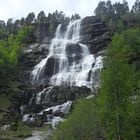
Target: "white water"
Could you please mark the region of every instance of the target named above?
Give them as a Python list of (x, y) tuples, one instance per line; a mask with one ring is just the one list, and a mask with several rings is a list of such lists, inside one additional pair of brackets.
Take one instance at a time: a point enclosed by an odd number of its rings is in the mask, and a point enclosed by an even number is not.
[[(42, 111), (49, 111), (52, 110), (52, 113), (55, 114), (55, 113), (60, 112), (65, 114), (69, 113), (70, 109), (71, 109), (72, 101), (67, 101), (67, 102), (61, 105), (59, 105), (48, 108)], [(43, 113), (44, 112), (42, 112), (42, 113)]]
[[(55, 38), (52, 40), (48, 56), (35, 66), (32, 72), (32, 78), (34, 83), (40, 83), (45, 77), (44, 71), (46, 64), (50, 58), (55, 58), (59, 64), (57, 66), (55, 60), (54, 62), (52, 71), (53, 73), (49, 79), (49, 85), (57, 86), (61, 85), (80, 86), (86, 86), (91, 88), (92, 86), (92, 79), (88, 78), (91, 71), (93, 72), (97, 69), (101, 69), (102, 67), (102, 63), (101, 58), (97, 58), (97, 59), (91, 54), (90, 53), (88, 47), (85, 45), (78, 42), (80, 42), (80, 38), (81, 20), (77, 20), (73, 22), (70, 22), (68, 26), (64, 36), (61, 35), (61, 24), (58, 26), (55, 34)], [(93, 66), (94, 62), (96, 64)], [(71, 51), (66, 51), (69, 50)], [(78, 59), (76, 58), (79, 57)], [(71, 57), (71, 62), (70, 60)]]
[(43, 93), (47, 94), (45, 95), (47, 96), (51, 91), (53, 87), (54, 86), (50, 86), (48, 87), (43, 89), (41, 92), (37, 93), (36, 102), (36, 104), (41, 104), (41, 98)]

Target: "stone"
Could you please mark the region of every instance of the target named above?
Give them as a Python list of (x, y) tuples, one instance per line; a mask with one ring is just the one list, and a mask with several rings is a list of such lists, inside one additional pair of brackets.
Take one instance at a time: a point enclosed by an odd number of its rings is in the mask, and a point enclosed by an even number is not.
[(99, 53), (97, 52), (100, 51), (106, 48), (108, 43), (111, 41), (111, 37), (110, 32), (106, 25), (104, 24), (106, 23), (101, 22), (101, 20), (93, 16), (89, 17), (84, 18), (81, 27), (82, 25), (81, 34), (81, 41), (82, 43), (87, 45), (90, 46), (90, 49), (93, 54)]

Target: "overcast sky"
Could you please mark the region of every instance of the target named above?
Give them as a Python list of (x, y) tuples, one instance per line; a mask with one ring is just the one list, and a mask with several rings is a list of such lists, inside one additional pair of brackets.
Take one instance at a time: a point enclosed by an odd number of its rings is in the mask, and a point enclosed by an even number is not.
[[(8, 20), (6, 19), (11, 18), (18, 19), (16, 18), (26, 17), (30, 12), (34, 12), (37, 15), (43, 9), (46, 14), (46, 15), (50, 12), (54, 12), (55, 10), (62, 11), (68, 16), (75, 13), (79, 13), (80, 15), (80, 16), (84, 17), (89, 15), (93, 15), (94, 10), (97, 6), (100, 0), (0, 0), (0, 19), (3, 20)], [(130, 6), (132, 6), (135, 0), (127, 0)], [(118, 1), (122, 2), (122, 0), (112, 0), (112, 3)]]

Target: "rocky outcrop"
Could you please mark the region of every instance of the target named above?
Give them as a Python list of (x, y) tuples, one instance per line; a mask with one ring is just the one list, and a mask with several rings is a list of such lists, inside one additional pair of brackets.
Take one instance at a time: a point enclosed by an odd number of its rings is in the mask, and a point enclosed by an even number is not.
[[(53, 57), (48, 58), (48, 60), (46, 64), (45, 68), (44, 72), (45, 71), (44, 73), (46, 74), (44, 75), (49, 77), (53, 75), (54, 74), (58, 73), (59, 63), (60, 63), (58, 57), (53, 56), (55, 57), (51, 56)], [(54, 66), (54, 64), (55, 64), (55, 65)]]
[(83, 97), (85, 97), (89, 95), (90, 93), (91, 95), (91, 90), (89, 88), (85, 87), (77, 87), (63, 86), (59, 87), (61, 86), (55, 86), (57, 87), (53, 87), (49, 92), (47, 91), (46, 91), (42, 94), (40, 103), (42, 104), (44, 108), (57, 105), (59, 104), (63, 104), (64, 103), (71, 100), (72, 101), (79, 99)]
[(72, 61), (76, 61), (76, 62), (80, 61), (81, 57), (82, 59), (82, 55), (81, 55), (83, 50), (82, 49), (80, 45), (78, 43), (74, 44), (75, 43), (71, 44), (69, 43), (66, 48), (66, 52), (68, 59), (68, 61), (70, 64), (74, 62)]
[(107, 45), (111, 39), (110, 31), (109, 30), (105, 24), (106, 23), (101, 22), (101, 20), (96, 17), (92, 16), (93, 17), (87, 17), (83, 19), (82, 23), (81, 27), (82, 25), (81, 36), (82, 36), (81, 41), (82, 43), (87, 45), (90, 46), (90, 49), (93, 54), (97, 54), (100, 51), (106, 48)]
[[(36, 42), (43, 43), (47, 43), (53, 38), (55, 33), (55, 29), (53, 31), (52, 28), (50, 31), (50, 24), (49, 26), (46, 22), (46, 24), (41, 23), (39, 24), (37, 23), (33, 25), (34, 27), (34, 36), (36, 40)], [(56, 29), (57, 25), (56, 24), (56, 28), (55, 26)]]

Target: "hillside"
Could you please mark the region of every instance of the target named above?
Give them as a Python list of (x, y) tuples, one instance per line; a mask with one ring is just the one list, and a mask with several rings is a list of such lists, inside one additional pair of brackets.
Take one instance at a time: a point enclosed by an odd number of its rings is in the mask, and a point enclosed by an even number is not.
[(131, 10), (125, 0), (121, 3), (117, 2), (112, 5), (111, 1), (100, 1), (95, 11), (95, 15), (82, 18), (77, 14), (68, 17), (62, 12), (55, 11), (55, 12), (46, 16), (43, 10), (36, 17), (34, 13), (29, 13), (27, 17), (15, 20), (10, 19), (6, 22), (0, 20), (0, 110), (0, 139), (16, 139), (20, 137), (28, 137), (40, 139), (39, 137), (49, 138), (55, 140), (127, 140), (139, 140), (140, 124), (139, 110), (140, 104), (140, 51), (140, 0), (136, 0)]

